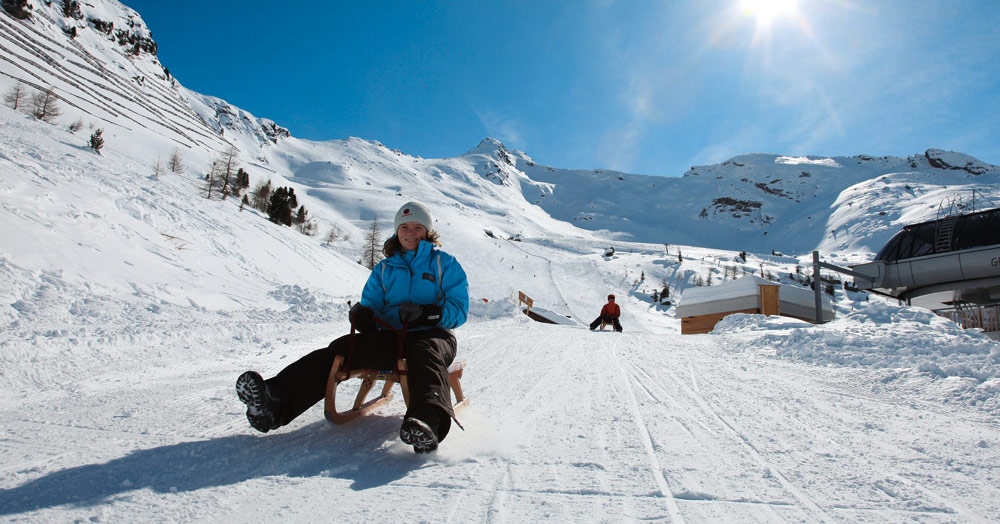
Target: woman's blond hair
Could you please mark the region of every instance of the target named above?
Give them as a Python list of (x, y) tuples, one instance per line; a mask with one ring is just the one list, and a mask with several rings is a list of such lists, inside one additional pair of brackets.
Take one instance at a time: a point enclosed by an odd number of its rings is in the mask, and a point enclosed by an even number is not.
[[(403, 251), (402, 245), (398, 239), (397, 235), (392, 235), (385, 243), (382, 251), (383, 255), (387, 258)], [(437, 246), (441, 245), (439, 234), (435, 231), (429, 231), (425, 240)]]

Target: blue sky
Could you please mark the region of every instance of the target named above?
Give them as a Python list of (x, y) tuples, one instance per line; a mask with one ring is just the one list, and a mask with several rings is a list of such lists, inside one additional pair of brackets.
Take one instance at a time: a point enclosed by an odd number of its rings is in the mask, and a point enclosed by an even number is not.
[(261, 117), (271, 118), (300, 138), (324, 140), (358, 136), (425, 158), (460, 155), (490, 135), (546, 164), (563, 168), (608, 169), (677, 177), (691, 166), (719, 162), (743, 153), (776, 153), (794, 155), (911, 155), (933, 147), (964, 152), (1000, 164), (1000, 2), (991, 1), (701, 0), (629, 1), (454, 1), (266, 2), (255, 0), (125, 0), (152, 28), (161, 60), (181, 83), (196, 91), (224, 99)]

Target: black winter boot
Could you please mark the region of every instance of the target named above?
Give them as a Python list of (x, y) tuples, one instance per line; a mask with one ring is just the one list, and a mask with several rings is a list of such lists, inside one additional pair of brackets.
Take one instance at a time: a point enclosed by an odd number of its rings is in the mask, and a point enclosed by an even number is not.
[(236, 391), (239, 398), (247, 407), (246, 415), (249, 422), (254, 429), (265, 433), (278, 427), (277, 418), (280, 407), (280, 400), (274, 392), (270, 390), (263, 378), (256, 371), (245, 371), (236, 381)]
[(436, 450), (438, 446), (438, 439), (434, 431), (424, 422), (414, 417), (406, 417), (403, 422), (400, 429), (400, 437), (401, 441), (408, 445), (412, 445), (415, 453), (426, 453)]
[(414, 452), (423, 453), (435, 450), (447, 434), (450, 427), (451, 419), (445, 411), (436, 405), (427, 403), (408, 410), (400, 430), (400, 438), (405, 443), (414, 446)]

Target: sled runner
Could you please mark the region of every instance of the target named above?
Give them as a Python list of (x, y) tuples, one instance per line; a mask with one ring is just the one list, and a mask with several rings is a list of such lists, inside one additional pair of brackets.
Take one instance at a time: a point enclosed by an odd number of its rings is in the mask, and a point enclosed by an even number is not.
[[(405, 402), (409, 406), (409, 393), (406, 372), (406, 359), (399, 359), (395, 370), (354, 369), (344, 372), (344, 356), (336, 356), (332, 366), (326, 388), (324, 408), (326, 420), (336, 424), (343, 424), (370, 413), (393, 399), (392, 386), (399, 382)], [(353, 378), (361, 378), (362, 382), (352, 408), (344, 411), (336, 411), (336, 392), (340, 383)], [(456, 413), (469, 404), (469, 399), (464, 396), (460, 382), (465, 366), (465, 361), (457, 361), (448, 368), (450, 386), (455, 398), (453, 409)], [(376, 397), (366, 402), (368, 395), (378, 379), (384, 381), (381, 393)]]

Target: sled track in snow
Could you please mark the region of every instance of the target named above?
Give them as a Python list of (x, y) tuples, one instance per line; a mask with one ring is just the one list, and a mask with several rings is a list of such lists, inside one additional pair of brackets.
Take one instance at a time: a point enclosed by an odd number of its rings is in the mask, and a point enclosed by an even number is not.
[[(785, 490), (791, 494), (799, 503), (803, 509), (807, 510), (821, 522), (836, 522), (826, 512), (807, 495), (793, 484), (774, 466), (767, 461), (737, 428), (718, 413), (694, 387), (689, 387), (671, 371), (665, 369), (666, 373), (679, 388), (697, 403), (702, 413), (711, 419), (717, 421), (722, 429), (732, 440), (736, 442), (763, 468), (774, 476)], [(676, 404), (676, 400), (653, 380), (651, 376), (633, 363), (628, 363), (634, 372), (628, 378), (636, 378), (640, 375), (662, 394), (667, 396)], [(692, 369), (692, 381), (696, 380)]]
[(625, 388), (625, 392), (628, 396), (630, 409), (644, 447), (646, 451), (650, 471), (659, 489), (671, 518), (671, 522), (681, 523), (685, 522), (680, 513), (680, 509), (676, 499), (663, 473), (663, 468), (656, 455), (655, 447), (649, 433), (647, 424), (643, 417), (632, 386), (632, 375), (626, 370), (618, 353), (618, 347), (624, 337), (618, 337), (612, 347), (613, 360), (622, 377)]
[[(890, 471), (881, 471), (879, 480), (874, 481), (874, 485), (885, 492), (890, 498), (897, 499), (892, 489), (886, 490), (882, 485), (888, 483), (901, 485), (921, 493), (940, 507), (893, 508), (888, 510), (903, 515), (923, 515), (939, 518), (943, 514), (950, 514), (960, 517), (961, 522), (994, 522), (990, 519), (982, 516), (953, 498), (939, 493), (925, 483), (907, 478), (897, 467)], [(946, 412), (932, 403), (915, 400), (889, 399), (853, 392), (824, 389), (823, 393), (862, 400), (867, 403), (878, 403), (903, 407), (918, 404), (921, 411), (943, 414)], [(787, 487), (792, 485), (780, 471), (769, 464), (756, 450), (755, 446), (740, 431), (713, 410), (698, 392), (699, 402), (703, 403), (709, 410), (705, 412), (718, 419), (739, 442), (752, 453), (762, 466), (769, 468), (780, 482)], [(902, 454), (906, 451), (901, 447), (876, 436), (872, 435), (868, 443), (878, 448), (885, 454)], [(847, 451), (855, 450), (855, 444), (842, 436), (834, 433), (826, 435), (828, 441)], [(848, 509), (863, 512), (871, 509), (863, 507), (848, 507), (837, 506), (836, 510)], [(682, 381), (668, 369), (663, 371), (683, 387)], [(694, 373), (689, 360), (688, 364), (692, 377), (692, 383), (696, 385)], [(697, 348), (701, 353), (706, 351), (702, 348)], [(833, 518), (824, 512), (828, 519)], [(797, 491), (788, 490), (795, 495)], [(646, 373), (637, 367), (640, 372)]]

